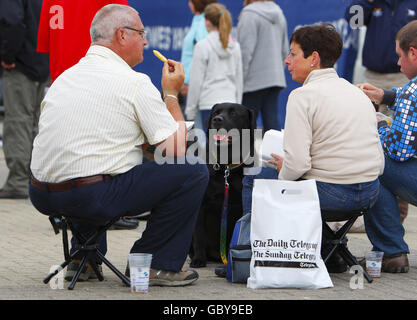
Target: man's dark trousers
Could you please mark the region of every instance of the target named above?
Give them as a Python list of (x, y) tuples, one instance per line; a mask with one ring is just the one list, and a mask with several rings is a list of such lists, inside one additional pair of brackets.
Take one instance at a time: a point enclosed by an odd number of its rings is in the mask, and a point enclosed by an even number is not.
[[(47, 192), (30, 185), (30, 198), (33, 204), (41, 213), (49, 215), (59, 213), (71, 216), (99, 221), (107, 221), (115, 217), (124, 216), (132, 216), (151, 210), (151, 214), (141, 238), (134, 243), (131, 252), (153, 253), (152, 268), (165, 270), (180, 271), (187, 257), (196, 220), (209, 177), (207, 168), (205, 164), (189, 164), (197, 162), (194, 157), (189, 161), (180, 161), (185, 158), (179, 158), (176, 164), (158, 164), (154, 162), (149, 162), (136, 166), (127, 172), (116, 176), (103, 182), (62, 192)], [(100, 247), (104, 254), (106, 249), (104, 236)]]

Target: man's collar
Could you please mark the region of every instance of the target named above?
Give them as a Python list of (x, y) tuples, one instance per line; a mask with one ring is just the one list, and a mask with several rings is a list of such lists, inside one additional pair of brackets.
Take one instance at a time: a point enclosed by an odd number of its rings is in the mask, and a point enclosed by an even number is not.
[(86, 56), (93, 55), (97, 55), (110, 59), (123, 65), (130, 69), (132, 68), (127, 64), (127, 62), (122, 59), (119, 55), (112, 50), (104, 46), (100, 45), (92, 45), (87, 52)]

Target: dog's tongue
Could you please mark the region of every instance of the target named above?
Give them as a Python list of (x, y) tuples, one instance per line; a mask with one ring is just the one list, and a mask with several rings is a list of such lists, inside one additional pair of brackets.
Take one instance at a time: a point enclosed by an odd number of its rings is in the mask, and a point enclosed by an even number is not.
[(214, 140), (220, 141), (225, 140), (227, 140), (228, 136), (226, 135), (220, 135), (214, 134), (216, 135), (213, 135)]

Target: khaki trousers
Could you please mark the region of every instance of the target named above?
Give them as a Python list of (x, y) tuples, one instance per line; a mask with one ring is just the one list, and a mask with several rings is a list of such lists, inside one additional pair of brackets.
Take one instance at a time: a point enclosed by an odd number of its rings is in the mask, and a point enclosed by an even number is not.
[(40, 112), (40, 104), (43, 99), (45, 90), (46, 82), (41, 83), (30, 79), (21, 72), (15, 69), (3, 71), (3, 90), (5, 114), (3, 129), (3, 148), (9, 173), (5, 184), (2, 190), (15, 194), (28, 195), (28, 188), (31, 156), (33, 141), (38, 131), (38, 123)]

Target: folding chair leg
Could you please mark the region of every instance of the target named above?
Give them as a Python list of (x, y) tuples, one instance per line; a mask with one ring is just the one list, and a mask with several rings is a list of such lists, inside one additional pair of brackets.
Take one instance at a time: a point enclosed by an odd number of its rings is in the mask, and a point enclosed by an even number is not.
[(44, 285), (45, 284), (49, 283), (50, 280), (62, 270), (70, 263), (70, 260), (67, 260), (60, 264), (59, 268), (56, 269), (46, 277), (43, 281)]
[(119, 277), (126, 286), (130, 286), (130, 280), (124, 275), (108, 261), (100, 251), (97, 251), (97, 255), (99, 256), (103, 263), (104, 263)]
[(99, 272), (97, 263), (96, 262), (94, 259), (95, 258), (90, 259), (89, 261), (99, 281), (103, 281), (104, 279), (100, 272)]
[(85, 266), (87, 261), (87, 257), (85, 255), (82, 259), (78, 269), (71, 282), (69, 286), (68, 285), (68, 290), (73, 290), (78, 279), (82, 271)]
[[(348, 250), (346, 246), (341, 246), (339, 252), (343, 259), (346, 261), (349, 266), (350, 267), (354, 265), (358, 265), (360, 266), (359, 262), (357, 260)], [(370, 277), (366, 270), (364, 270), (361, 266), (362, 272), (363, 274), (368, 283), (372, 283), (373, 281), (372, 277)]]

